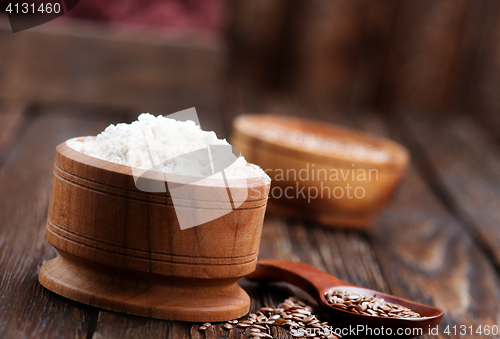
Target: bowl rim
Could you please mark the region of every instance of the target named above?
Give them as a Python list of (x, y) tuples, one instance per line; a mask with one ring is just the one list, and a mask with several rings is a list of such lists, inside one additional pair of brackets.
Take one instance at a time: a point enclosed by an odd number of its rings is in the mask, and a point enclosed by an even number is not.
[[(402, 145), (385, 137), (326, 122), (301, 118), (284, 116), (283, 115), (250, 113), (252, 114), (243, 114), (236, 117), (233, 123), (233, 133), (232, 138), (234, 143), (236, 134), (239, 134), (245, 138), (252, 141), (258, 141), (251, 146), (258, 148), (265, 144), (270, 152), (275, 152), (284, 155), (300, 155), (305, 159), (309, 159), (313, 158), (320, 163), (325, 163), (325, 159), (348, 163), (350, 168), (352, 162), (362, 166), (387, 166), (406, 167), (410, 157), (408, 149)], [(248, 123), (252, 124), (258, 121), (261, 123), (267, 121), (283, 125), (286, 129), (291, 129), (287, 124), (299, 124), (306, 128), (321, 130), (322, 134), (328, 134), (325, 132), (335, 132), (346, 135), (355, 140), (359, 140), (372, 146), (380, 150), (384, 150), (392, 155), (386, 160), (380, 161), (345, 156), (338, 154), (330, 154), (312, 149), (307, 149), (303, 147), (298, 147), (280, 143), (260, 135), (251, 134), (248, 128), (242, 128), (244, 124)], [(240, 142), (247, 142), (241, 139)]]
[[(60, 153), (62, 156), (83, 164), (92, 168), (106, 171), (129, 177), (134, 181), (134, 176), (132, 172), (133, 167), (126, 165), (116, 163), (85, 154), (72, 148), (68, 145), (68, 141), (75, 140), (80, 140), (88, 138), (95, 138), (95, 136), (81, 136), (68, 139), (63, 142), (56, 147), (56, 152)], [(149, 180), (167, 182), (182, 185), (188, 184), (193, 186), (212, 187), (218, 188), (227, 187), (223, 178), (202, 178), (149, 170), (135, 167), (134, 168), (143, 172), (144, 177)], [(227, 179), (228, 186), (232, 188), (265, 187), (270, 185), (271, 180), (267, 174), (265, 176), (250, 178)], [(159, 179), (160, 176), (164, 178)]]

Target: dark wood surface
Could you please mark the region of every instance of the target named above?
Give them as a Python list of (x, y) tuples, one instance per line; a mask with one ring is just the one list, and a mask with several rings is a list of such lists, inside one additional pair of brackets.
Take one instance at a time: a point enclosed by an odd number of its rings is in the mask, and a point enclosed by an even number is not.
[[(253, 109), (324, 120), (388, 136), (405, 144), (412, 152), (412, 166), (396, 198), (378, 219), (377, 224), (366, 232), (358, 232), (327, 229), (313, 223), (267, 215), (265, 220), (259, 258), (303, 261), (351, 283), (439, 307), (446, 311), (441, 327), (448, 325), (497, 325), (500, 307), (497, 301), (500, 294), (498, 235), (498, 185), (500, 156), (495, 138), (487, 133), (472, 117), (454, 117), (440, 122), (411, 118), (393, 118), (373, 113), (353, 112), (340, 114), (325, 107), (316, 107), (292, 98), (281, 98), (254, 102), (253, 108), (239, 107), (242, 111)], [(195, 323), (164, 321), (122, 314), (84, 305), (59, 296), (44, 289), (37, 281), (38, 268), (45, 261), (55, 256), (55, 251), (44, 239), (55, 145), (73, 136), (97, 133), (111, 123), (134, 120), (135, 116), (126, 112), (112, 111), (95, 106), (67, 105), (19, 105), (7, 104), (2, 106), (2, 147), (0, 151), (0, 299), (0, 338), (165, 338), (237, 338), (244, 332), (237, 330), (227, 331), (216, 325), (204, 334), (198, 331)], [(264, 305), (276, 305), (290, 295), (297, 295), (311, 302), (305, 293), (284, 283), (259, 284), (242, 279), (240, 283), (252, 297), (252, 310)], [(202, 111), (200, 117), (216, 126), (229, 126), (232, 115), (214, 111)], [(274, 330), (276, 338), (291, 338), (284, 329)], [(424, 338), (454, 338), (442, 332), (438, 335)], [(469, 338), (492, 338), (499, 336), (473, 335)]]
[(214, 106), (216, 97), (218, 65), (222, 52), (220, 40), (212, 36), (201, 36), (164, 34), (154, 31), (145, 32), (131, 29), (102, 26), (81, 22), (66, 24), (56, 21), (16, 34), (12, 34), (5, 18), (0, 16), (0, 98), (17, 99), (22, 101), (29, 98), (38, 102), (65, 102), (96, 103), (110, 107), (118, 107), (125, 110), (159, 111), (182, 110), (188, 105), (197, 107)]

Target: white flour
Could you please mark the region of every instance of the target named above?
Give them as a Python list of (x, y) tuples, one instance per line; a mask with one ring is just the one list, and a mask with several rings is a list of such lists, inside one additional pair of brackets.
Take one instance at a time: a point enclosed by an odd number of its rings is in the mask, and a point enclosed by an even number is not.
[[(154, 165), (158, 171), (186, 176), (223, 178), (220, 173), (213, 174), (212, 169), (213, 163), (205, 157), (177, 157), (190, 152), (205, 148), (209, 145), (230, 145), (225, 139), (218, 139), (215, 132), (202, 131), (193, 121), (182, 122), (160, 116), (156, 117), (148, 113), (144, 113), (139, 116), (137, 121), (127, 124), (122, 123), (109, 126), (94, 139), (87, 138), (82, 141), (71, 140), (67, 141), (68, 146), (82, 153), (104, 160), (119, 164), (145, 169), (151, 169)], [(241, 179), (267, 176), (263, 170), (255, 165), (247, 163), (244, 157), (239, 157), (235, 162), (224, 170), (227, 179)], [(154, 161), (152, 165), (150, 155)]]

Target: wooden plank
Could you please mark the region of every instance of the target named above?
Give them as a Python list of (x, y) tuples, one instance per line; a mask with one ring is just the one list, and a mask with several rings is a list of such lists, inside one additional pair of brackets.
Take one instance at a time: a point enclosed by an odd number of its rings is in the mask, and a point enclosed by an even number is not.
[(287, 27), (285, 27), (288, 15), (287, 8), (291, 1), (280, 0), (271, 2), (262, 0), (247, 2), (227, 2), (228, 22), (226, 36), (228, 61), (224, 68), (225, 75), (232, 84), (241, 82), (253, 87), (262, 88), (272, 87), (278, 79), (277, 71), (279, 59), (276, 54), (280, 52), (282, 36)]
[(419, 120), (408, 116), (405, 126), (411, 133), (417, 147), (421, 150), (426, 173), (433, 186), (442, 196), (452, 209), (456, 212), (479, 242), (494, 257), (497, 267), (500, 267), (500, 235), (498, 231), (498, 226), (500, 222), (499, 204), (500, 186), (500, 150), (494, 137), (490, 135), (477, 123), (469, 116), (458, 115), (452, 118), (439, 121)]
[[(491, 297), (500, 293), (500, 280), (493, 264), (481, 248), (468, 233), (463, 222), (448, 210), (412, 166), (397, 198), (381, 216), (376, 226), (370, 231), (370, 237), (384, 274), (389, 284), (392, 293), (437, 306), (445, 311), (445, 316), (441, 324), (438, 338), (454, 337), (443, 332), (446, 326), (472, 326), (476, 330), (478, 326), (495, 325), (500, 314), (500, 307)], [(406, 130), (396, 123), (387, 125), (374, 115), (360, 119), (359, 127), (370, 130), (376, 130), (401, 141), (409, 141), (405, 138)], [(468, 332), (467, 338), (482, 338), (485, 336)], [(414, 151), (414, 161), (423, 161)], [(441, 126), (440, 133), (450, 127)]]
[(391, 109), (399, 108), (441, 111), (454, 107), (457, 94), (461, 91), (462, 80), (464, 71), (463, 66), (467, 52), (464, 48), (464, 38), (470, 32), (466, 30), (467, 15), (474, 11), (473, 7), (476, 2), (468, 0), (421, 1), (417, 0), (399, 2), (396, 11), (388, 51), (384, 59), (384, 68), (381, 81), (379, 102), (381, 107)]
[(490, 85), (494, 85), (496, 81), (495, 78), (498, 74), (498, 66), (495, 65), (499, 50), (496, 43), (499, 31), (498, 18), (500, 14), (500, 3), (494, 1), (482, 0), (473, 1), (469, 1), (467, 13), (464, 15), (463, 24), (463, 29), (461, 35), (461, 49), (464, 53), (464, 56), (457, 85), (458, 90), (455, 94), (455, 99), (456, 103), (452, 108), (469, 112), (470, 114), (479, 115), (486, 111), (495, 111), (491, 105), (497, 99), (492, 88), (485, 88)]
[(167, 35), (152, 31), (127, 30), (119, 27), (114, 28), (79, 22), (75, 20), (69, 21), (56, 20), (29, 30), (12, 34), (5, 22), (0, 22), (0, 37), (3, 51), (8, 51), (0, 62), (0, 98), (6, 98), (44, 102), (57, 102), (88, 103), (126, 107), (134, 107), (144, 112), (177, 110), (193, 107), (215, 106), (221, 45), (216, 38), (208, 36), (199, 37)]
[(0, 131), (1, 129), (0, 138), (0, 154), (14, 141), (20, 130), (22, 125), (25, 120), (26, 109), (27, 109), (26, 105), (20, 103), (16, 104), (12, 103), (8, 104), (4, 103), (6, 104), (0, 105)]
[(289, 82), (291, 87), (301, 95), (333, 104), (337, 107), (373, 107), (377, 96), (385, 58), (390, 41), (397, 2), (390, 0), (385, 0), (376, 2), (363, 0), (351, 1), (335, 0), (337, 1), (319, 1), (307, 2), (307, 6), (302, 5), (298, 14), (301, 19), (288, 38), (293, 42), (290, 49), (283, 57), (287, 60), (288, 54), (295, 54), (296, 64), (286, 70), (284, 82)]
[(267, 1), (258, 1), (229, 3), (230, 21), (228, 32), (229, 65), (227, 69), (227, 75), (231, 82), (235, 80), (261, 91), (272, 91), (291, 90), (299, 95), (335, 103), (338, 106), (353, 106), (373, 105), (376, 99), (384, 58), (391, 33), (394, 12), (397, 4), (394, 0), (372, 1), (366, 0), (346, 1), (342, 0), (328, 1)]
[[(389, 291), (394, 294), (425, 303), (432, 304), (445, 310), (445, 316), (437, 336), (428, 335), (424, 338), (447, 338), (456, 336), (443, 334), (446, 325), (471, 326), (475, 329), (480, 325), (494, 325), (500, 313), (500, 308), (491, 296), (497, 296), (500, 292), (500, 282), (496, 269), (483, 250), (468, 233), (465, 225), (453, 215), (426, 184), (413, 165), (396, 198), (381, 215), (377, 223), (367, 234), (369, 246), (376, 253), (377, 265), (380, 269), (382, 278), (380, 289), (386, 284)], [(326, 107), (318, 107), (298, 99), (282, 98), (269, 106), (274, 113), (289, 114), (323, 120), (380, 134), (408, 142), (414, 152), (414, 164), (422, 159), (415, 154), (414, 144), (406, 139), (407, 130), (397, 123), (388, 123), (376, 114), (360, 114), (360, 112), (342, 112)], [(353, 282), (352, 278), (343, 276), (342, 271), (350, 269), (354, 276), (366, 269), (361, 265), (353, 266), (350, 261), (342, 262), (338, 252), (333, 251), (329, 240), (331, 255), (327, 256), (339, 267), (337, 275)], [(436, 125), (435, 130), (443, 134), (449, 127)], [(469, 333), (468, 338), (481, 338), (485, 336)], [(428, 134), (422, 132), (421, 138), (428, 141)], [(325, 242), (327, 237), (322, 235), (317, 237)], [(367, 282), (359, 281), (354, 282), (366, 286)], [(429, 145), (436, 147), (435, 142), (429, 141)], [(347, 244), (347, 249), (352, 250), (352, 244)], [(478, 193), (473, 197), (477, 199), (482, 195)], [(485, 304), (484, 310), (476, 306)], [(339, 244), (346, 244), (341, 239)], [(451, 153), (448, 157), (457, 156)], [(456, 178), (461, 178), (457, 172)]]
[(498, 19), (500, 15), (500, 3), (495, 1), (478, 1), (482, 6), (480, 17), (480, 21), (476, 23), (477, 30), (474, 35), (470, 35), (470, 40), (475, 41), (475, 46), (474, 53), (468, 68), (470, 76), (466, 79), (470, 84), (463, 96), (468, 101), (465, 110), (470, 114), (481, 121), (483, 128), (494, 134), (498, 141), (500, 138), (500, 118), (498, 112), (500, 107), (498, 97), (498, 91), (500, 71), (500, 49), (497, 42), (500, 38), (500, 22)]
[[(168, 322), (159, 320), (153, 320), (141, 317), (137, 317), (108, 311), (100, 311), (99, 314), (96, 330), (93, 334), (92, 338), (96, 339), (107, 338), (165, 338), (167, 334), (170, 330)], [(185, 338), (186, 331), (180, 335), (179, 338)]]
[[(401, 191), (401, 198), (397, 201), (383, 214), (371, 235), (376, 253), (380, 261), (384, 275), (387, 279), (394, 294), (403, 295), (411, 299), (434, 305), (446, 311), (440, 327), (439, 338), (453, 337), (442, 333), (446, 325), (473, 326), (476, 330), (478, 326), (495, 325), (500, 311), (497, 303), (490, 297), (499, 293), (499, 279), (492, 264), (455, 218), (449, 215), (437, 199), (430, 193), (429, 189), (412, 169), (412, 171)], [(481, 338), (484, 336), (469, 333), (468, 338)], [(482, 305), (479, 309), (478, 304)]]
[(85, 338), (92, 315), (96, 313), (95, 309), (58, 296), (44, 289), (37, 281), (38, 271), (42, 263), (55, 255), (55, 250), (45, 241), (45, 225), (49, 200), (55, 146), (66, 139), (79, 135), (91, 134), (104, 128), (109, 122), (101, 120), (93, 123), (92, 116), (69, 117), (59, 114), (43, 114), (36, 119), (25, 132), (14, 149), (9, 152), (4, 165), (0, 170), (0, 186), (2, 190), (0, 201), (0, 297), (2, 301), (0, 309), (0, 338), (22, 338), (26, 337), (47, 338)]
[(316, 224), (292, 219), (287, 220), (273, 215), (268, 215), (264, 226), (259, 259), (276, 259), (306, 262), (332, 274), (346, 281), (366, 287), (387, 292), (388, 288), (383, 278), (374, 253), (365, 237), (360, 233), (326, 228)]
[(499, 144), (500, 142), (500, 114), (499, 116), (498, 111), (495, 107), (494, 109), (487, 109), (479, 111), (473, 110), (475, 111), (471, 115), (480, 123), (481, 127), (496, 138), (496, 143)]

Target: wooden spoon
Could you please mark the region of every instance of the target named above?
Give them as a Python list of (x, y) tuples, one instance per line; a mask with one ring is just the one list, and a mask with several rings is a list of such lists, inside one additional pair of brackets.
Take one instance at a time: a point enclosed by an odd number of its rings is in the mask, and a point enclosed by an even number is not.
[[(438, 325), (444, 314), (440, 309), (407, 300), (373, 290), (352, 285), (307, 264), (298, 262), (275, 260), (259, 260), (255, 271), (246, 277), (252, 280), (258, 280), (285, 281), (303, 289), (319, 302), (320, 306), (326, 307), (332, 315), (342, 321), (345, 327), (348, 323), (352, 326), (364, 325), (373, 329), (390, 328), (394, 336), (409, 338), (425, 334), (432, 328)], [(374, 295), (386, 301), (404, 306), (420, 314), (421, 318), (389, 318), (378, 316), (369, 316), (352, 312), (330, 305), (325, 297), (325, 293), (333, 289), (354, 293), (370, 297)], [(399, 329), (403, 333), (397, 335)]]

